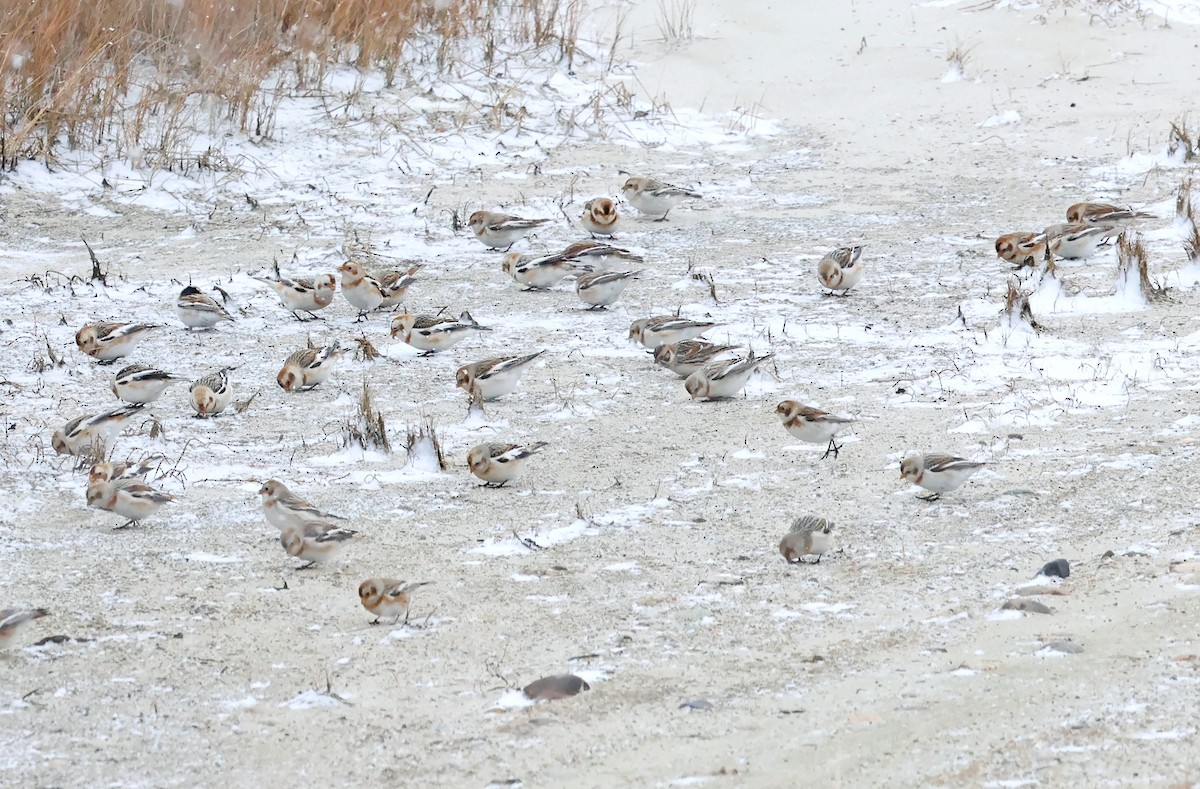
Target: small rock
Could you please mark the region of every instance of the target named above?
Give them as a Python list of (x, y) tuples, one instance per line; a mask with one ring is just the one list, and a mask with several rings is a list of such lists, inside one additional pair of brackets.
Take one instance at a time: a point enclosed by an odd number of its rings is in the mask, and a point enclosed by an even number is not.
[(1200, 572), (1200, 561), (1182, 561), (1171, 564), (1170, 568), (1170, 572), (1183, 574), (1193, 572)]
[(714, 705), (706, 699), (688, 700), (680, 704), (679, 709), (704, 711), (713, 709)]
[(1002, 610), (1014, 610), (1026, 612), (1046, 614), (1052, 613), (1051, 609), (1045, 605), (1035, 600), (1025, 599), (1013, 599), (1006, 602), (1001, 606)]
[(556, 700), (568, 698), (576, 695), (583, 690), (590, 690), (590, 685), (580, 677), (570, 674), (547, 676), (531, 683), (523, 689), (523, 693), (532, 700)]
[(1048, 563), (1041, 569), (1040, 574), (1049, 577), (1054, 577), (1067, 578), (1070, 574), (1070, 568), (1068, 560), (1064, 559), (1058, 559)]
[(1045, 643), (1041, 650), (1048, 650), (1068, 654), (1078, 654), (1084, 651), (1083, 647), (1068, 641), (1056, 641)]

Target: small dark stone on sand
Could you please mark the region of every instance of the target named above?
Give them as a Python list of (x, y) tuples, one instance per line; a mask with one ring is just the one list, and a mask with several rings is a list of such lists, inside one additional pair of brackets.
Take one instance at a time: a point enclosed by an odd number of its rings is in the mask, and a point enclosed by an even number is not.
[(679, 705), (679, 709), (696, 710), (710, 710), (714, 708), (714, 705), (706, 699), (697, 699), (695, 700), (686, 701)]
[(1058, 559), (1048, 563), (1041, 569), (1040, 574), (1049, 577), (1056, 577), (1065, 578), (1069, 577), (1070, 569), (1068, 560), (1064, 559)]
[(1054, 651), (1067, 654), (1078, 654), (1084, 651), (1083, 647), (1068, 641), (1054, 641), (1045, 644), (1041, 649)]
[(590, 685), (580, 677), (570, 674), (547, 676), (531, 683), (523, 689), (523, 693), (529, 698), (535, 700), (555, 700), (568, 698), (576, 695), (583, 690), (590, 690)]

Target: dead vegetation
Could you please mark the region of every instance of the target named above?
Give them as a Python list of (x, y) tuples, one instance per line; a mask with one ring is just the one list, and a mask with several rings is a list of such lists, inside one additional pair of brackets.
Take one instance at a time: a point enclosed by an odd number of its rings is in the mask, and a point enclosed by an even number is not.
[(424, 459), (435, 459), (438, 470), (445, 470), (447, 466), (439, 435), (435, 427), (432, 417), (426, 416), (419, 425), (408, 427), (404, 445), (407, 455), (407, 465), (417, 465)]
[(1133, 284), (1133, 271), (1137, 276), (1136, 285), (1146, 300), (1156, 300), (1165, 297), (1168, 289), (1163, 283), (1152, 280), (1148, 270), (1149, 255), (1140, 234), (1132, 230), (1126, 230), (1117, 239), (1118, 281)]
[(374, 406), (373, 397), (369, 384), (364, 381), (356, 412), (342, 423), (342, 448), (354, 447), (367, 451), (377, 451), (391, 454), (392, 448), (387, 433), (384, 415)]
[(1041, 333), (1045, 327), (1036, 321), (1029, 302), (1030, 294), (1020, 289), (1018, 281), (1012, 277), (1008, 283), (1004, 309), (1003, 313), (1012, 325), (1023, 322), (1036, 332)]
[(1170, 124), (1170, 132), (1168, 137), (1167, 152), (1169, 156), (1174, 157), (1181, 154), (1184, 162), (1195, 160), (1197, 154), (1197, 150), (1200, 145), (1200, 135), (1193, 134), (1188, 125), (1188, 120), (1186, 114)]

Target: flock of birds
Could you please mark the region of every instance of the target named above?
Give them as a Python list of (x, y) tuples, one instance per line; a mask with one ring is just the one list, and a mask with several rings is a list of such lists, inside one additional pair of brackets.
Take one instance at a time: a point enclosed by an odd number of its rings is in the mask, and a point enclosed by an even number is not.
[[(475, 238), (487, 248), (504, 252), (501, 270), (528, 290), (544, 290), (573, 278), (575, 292), (588, 309), (601, 310), (615, 303), (640, 270), (616, 270), (611, 266), (643, 263), (641, 256), (595, 238), (610, 238), (627, 222), (612, 199), (602, 197), (587, 201), (579, 223), (592, 237), (572, 244), (559, 253), (535, 256), (508, 251), (514, 244), (548, 221), (477, 210), (467, 222)], [(175, 498), (145, 481), (151, 466), (106, 461), (112, 442), (128, 420), (182, 378), (145, 364), (131, 364), (116, 372), (110, 387), (123, 406), (73, 419), (52, 434), (51, 443), (57, 453), (75, 456), (90, 466), (86, 505), (117, 514), (130, 526), (150, 517)], [(627, 335), (653, 353), (653, 362), (679, 375), (690, 397), (715, 400), (735, 397), (770, 355), (758, 356), (737, 346), (710, 342), (701, 337), (720, 323), (662, 315), (634, 320)], [(1087, 258), (1129, 223), (1152, 215), (1103, 203), (1079, 203), (1068, 208), (1068, 223), (1050, 226), (1040, 233), (1009, 233), (994, 242), (998, 256), (1019, 268), (1033, 265), (1048, 252), (1066, 258)], [(343, 546), (361, 536), (341, 517), (317, 507), (272, 478), (259, 489), (264, 517), (280, 531), (280, 543), (288, 555), (306, 562), (301, 569), (331, 561)], [(341, 292), (362, 321), (374, 312), (400, 306), (421, 267), (372, 273), (352, 259), (339, 267)], [(468, 337), (490, 331), (464, 310), (457, 317), (396, 312), (391, 319), (391, 334), (426, 355), (445, 351)], [(475, 404), (509, 395), (540, 352), (491, 358), (458, 367), (455, 380)], [(930, 501), (956, 489), (986, 464), (943, 453), (913, 455), (902, 459), (899, 476), (930, 492)], [(158, 324), (97, 321), (83, 326), (74, 337), (79, 350), (103, 365), (129, 357)], [(825, 457), (838, 455), (837, 435), (857, 419), (820, 410), (789, 398), (775, 408), (787, 433), (803, 442), (826, 445)], [(467, 466), (487, 486), (502, 486), (518, 478), (529, 460), (547, 445), (485, 442), (468, 451)], [(337, 290), (337, 278), (329, 273), (310, 279), (262, 278), (276, 293), (282, 306), (300, 321), (330, 306)], [(286, 392), (310, 389), (326, 381), (346, 349), (337, 344), (299, 350), (287, 357), (276, 378)], [(659, 222), (684, 200), (702, 198), (697, 192), (646, 177), (630, 177), (620, 189), (627, 202), (645, 216)], [(407, 619), (412, 591), (426, 583), (371, 577), (358, 585), (359, 602), (377, 618)], [(832, 523), (820, 517), (801, 516), (780, 542), (779, 551), (789, 564), (832, 551)], [(835, 248), (818, 261), (817, 276), (826, 294), (845, 296), (865, 274), (861, 246)], [(174, 303), (178, 319), (190, 330), (209, 330), (233, 318), (224, 305), (189, 284)], [(215, 417), (231, 405), (233, 390), (228, 366), (191, 382), (187, 394), (197, 417)], [(0, 610), (0, 650), (15, 644), (19, 628), (48, 614), (41, 608)]]

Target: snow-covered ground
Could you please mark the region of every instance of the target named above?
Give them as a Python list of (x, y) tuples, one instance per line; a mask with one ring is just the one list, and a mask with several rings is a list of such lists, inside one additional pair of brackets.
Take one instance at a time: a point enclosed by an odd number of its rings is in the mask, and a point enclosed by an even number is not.
[[(4, 348), (0, 605), (41, 605), (53, 612), (26, 631), (27, 642), (60, 633), (73, 639), (4, 655), (0, 771), (6, 785), (198, 785), (268, 775), (320, 785), (828, 785), (1180, 784), (1198, 780), (1194, 714), (1199, 536), (1193, 510), (1200, 377), (1197, 272), (1184, 258), (1174, 196), (1195, 165), (1166, 153), (1167, 126), (1194, 106), (1194, 4), (1143, 3), (1150, 16), (1107, 9), (1103, 19), (1064, 4), (864, 3), (769, 12), (724, 0), (696, 6), (693, 40), (660, 42), (654, 2), (631, 7), (617, 65), (609, 70), (602, 45), (573, 69), (533, 63), (514, 93), (485, 79), (419, 80), (403, 91), (345, 71), (331, 75), (325, 95), (283, 100), (274, 141), (195, 138), (231, 166), (166, 174), (90, 153), (51, 169), (29, 162), (0, 182), (0, 259), (8, 308), (0, 333)], [(74, 349), (74, 331), (97, 319), (162, 323), (132, 358), (191, 378), (228, 365), (244, 411), (198, 421), (178, 384), (116, 443), (115, 457), (163, 457), (158, 485), (179, 498), (139, 527), (113, 532), (119, 517), (85, 507), (86, 474), (50, 450), (50, 433), (71, 418), (112, 408), (111, 375)], [(556, 250), (584, 236), (576, 221), (587, 198), (616, 195), (627, 172), (689, 185), (705, 196), (658, 223), (632, 218), (616, 241), (646, 257), (642, 275), (610, 311), (587, 312), (568, 286), (524, 293), (456, 220), (481, 207), (554, 220), (516, 250)], [(380, 267), (425, 264), (405, 303), (411, 312), (468, 311), (492, 330), (430, 358), (389, 337), (387, 314), (359, 323), (340, 293), (321, 321), (295, 322), (254, 274), (330, 273), (350, 256)], [(997, 234), (1063, 222), (1065, 206), (1087, 198), (1145, 207), (1160, 218), (1140, 224), (1164, 297), (1149, 298), (1118, 274), (1114, 250), (1020, 280), (1042, 332), (1002, 313), (1011, 273), (991, 249)], [(626, 339), (633, 319), (675, 312), (722, 323), (708, 338), (775, 355), (736, 401), (690, 402), (681, 382)], [(364, 532), (337, 567), (297, 572), (262, 515), (256, 490), (273, 476)], [(368, 338), (383, 356), (343, 358), (331, 380), (309, 393), (285, 394), (273, 381), (286, 356), (312, 342)], [(961, 489), (930, 505), (898, 478), (899, 459), (911, 451), (946, 451), (990, 463)], [(453, 374), (467, 361), (546, 349), (514, 393), (471, 413)], [(785, 398), (860, 417), (837, 460), (788, 436), (773, 410)], [(550, 443), (516, 485), (483, 490), (464, 466), (470, 446), (494, 440)], [(410, 626), (370, 626), (354, 590), (372, 575), (435, 582), (416, 593)], [(786, 567), (775, 548), (793, 518), (809, 512), (833, 519), (839, 551), (815, 566)], [(236, 322), (189, 334), (174, 315), (173, 300), (186, 282), (228, 293)], [(814, 267), (827, 250), (863, 242), (868, 275), (846, 299), (821, 295)], [(387, 421), (394, 453), (363, 452), (342, 442), (365, 381)], [(592, 689), (573, 700), (525, 705), (511, 689), (563, 671), (582, 675)], [(1003, 610), (1047, 560), (1071, 560), (1067, 581), (1039, 580), (1050, 615)], [(433, 422), (451, 467), (405, 456), (405, 431)], [(946, 80), (946, 52), (960, 43), (970, 51), (955, 80)], [(107, 287), (91, 281), (85, 238), (110, 273)], [(504, 97), (500, 125), (470, 115)]]

